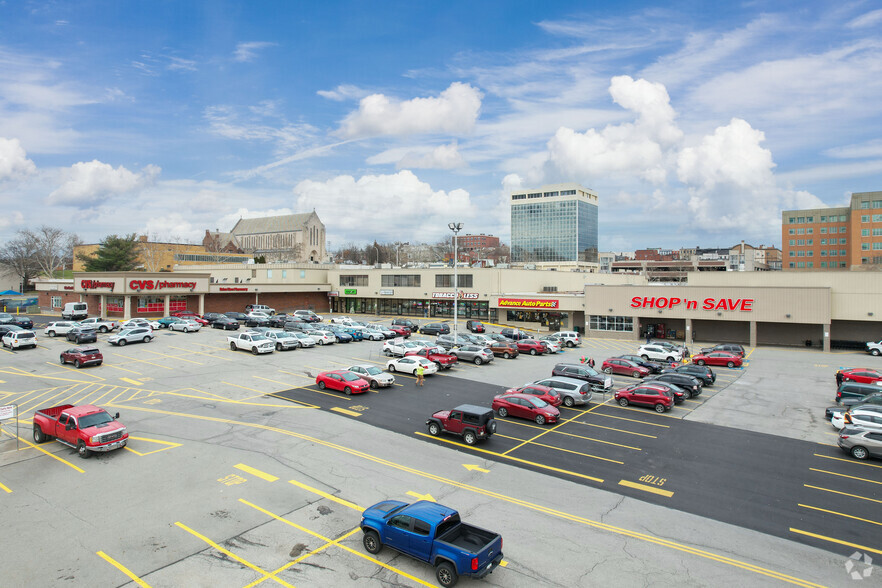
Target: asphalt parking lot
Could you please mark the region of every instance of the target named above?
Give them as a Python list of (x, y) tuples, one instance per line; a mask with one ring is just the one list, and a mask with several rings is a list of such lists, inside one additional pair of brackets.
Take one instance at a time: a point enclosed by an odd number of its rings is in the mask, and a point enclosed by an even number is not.
[[(429, 497), (458, 508), (466, 520), (503, 533), (507, 565), (483, 581), (501, 586), (586, 585), (612, 580), (618, 585), (751, 583), (841, 584), (849, 578), (842, 565), (856, 549), (878, 556), (882, 470), (880, 462), (857, 462), (839, 450), (822, 414), (833, 395), (832, 373), (840, 365), (871, 365), (878, 357), (778, 349), (755, 349), (745, 370), (719, 369), (716, 385), (668, 413), (617, 405), (600, 396), (589, 407), (562, 408), (562, 423), (546, 426), (500, 418), (498, 435), (474, 448), (453, 437), (430, 438), (424, 429), (427, 415), (463, 402), (487, 404), (502, 389), (548, 376), (553, 363), (634, 351), (636, 342), (589, 339), (583, 348), (548, 357), (498, 358), (489, 365), (460, 364), (416, 387), (412, 377), (398, 373), (395, 387), (353, 397), (315, 387), (316, 373), (359, 363), (386, 364), (378, 342), (359, 342), (257, 356), (229, 350), (222, 330), (187, 334), (159, 331), (153, 342), (114, 349), (98, 340), (106, 361), (100, 368), (59, 366), (58, 353), (72, 343), (40, 336), (39, 349), (2, 353), (0, 404), (19, 404), (19, 431), (6, 420), (0, 440), (0, 499), (8, 504), (7, 535), (16, 537), (4, 575), (11, 585), (182, 585), (245, 586), (267, 581), (289, 585), (435, 585), (431, 568), (385, 550), (374, 559), (360, 545), (359, 509), (383, 499)], [(73, 450), (54, 442), (35, 446), (29, 432), (34, 409), (65, 403), (95, 403), (120, 414), (132, 437), (127, 449), (81, 461)], [(33, 566), (34, 552), (48, 549), (58, 557), (57, 566)], [(617, 387), (631, 380), (616, 376)]]

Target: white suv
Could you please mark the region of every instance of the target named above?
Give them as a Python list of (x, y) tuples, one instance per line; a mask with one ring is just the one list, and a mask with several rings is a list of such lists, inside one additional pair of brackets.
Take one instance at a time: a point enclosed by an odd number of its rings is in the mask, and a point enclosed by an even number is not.
[(562, 346), (565, 345), (570, 348), (581, 345), (581, 340), (579, 334), (574, 331), (561, 331), (548, 336), (551, 338), (560, 342)]
[(2, 338), (2, 343), (3, 347), (8, 347), (11, 349), (27, 347), (37, 348), (37, 341), (35, 333), (33, 331), (25, 330), (21, 330), (17, 331), (8, 331)]
[(252, 305), (246, 305), (245, 309), (247, 313), (261, 312), (269, 316), (275, 315), (276, 311), (272, 308), (265, 305), (256, 304)]
[(680, 362), (683, 358), (683, 352), (680, 350), (667, 349), (659, 345), (651, 344), (645, 344), (640, 347), (638, 351), (638, 355), (642, 356), (644, 360), (654, 360), (670, 362)]

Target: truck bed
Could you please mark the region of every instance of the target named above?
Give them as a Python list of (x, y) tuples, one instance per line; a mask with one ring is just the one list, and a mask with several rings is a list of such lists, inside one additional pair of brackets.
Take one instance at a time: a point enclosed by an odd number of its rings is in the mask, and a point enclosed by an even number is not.
[(66, 410), (75, 406), (70, 404), (67, 404), (54, 407), (49, 407), (35, 411), (35, 413), (53, 420), (58, 420), (59, 415), (65, 410)]
[(443, 535), (437, 538), (437, 541), (441, 541), (472, 553), (477, 554), (493, 542), (500, 535), (465, 523), (461, 523)]

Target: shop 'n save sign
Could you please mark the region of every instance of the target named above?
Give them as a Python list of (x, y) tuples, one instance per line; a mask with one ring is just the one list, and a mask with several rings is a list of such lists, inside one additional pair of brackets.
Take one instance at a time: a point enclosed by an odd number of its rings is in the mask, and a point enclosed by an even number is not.
[(194, 281), (190, 282), (160, 280), (130, 280), (129, 284), (129, 288), (133, 290), (149, 290), (176, 289), (194, 289), (198, 283)]
[(711, 298), (706, 298), (700, 301), (698, 300), (682, 299), (678, 297), (642, 297), (639, 296), (631, 298), (630, 308), (648, 308), (663, 309), (667, 308), (671, 309), (684, 304), (686, 310), (695, 310), (699, 308), (699, 302), (702, 310), (725, 310), (751, 312), (755, 299)]

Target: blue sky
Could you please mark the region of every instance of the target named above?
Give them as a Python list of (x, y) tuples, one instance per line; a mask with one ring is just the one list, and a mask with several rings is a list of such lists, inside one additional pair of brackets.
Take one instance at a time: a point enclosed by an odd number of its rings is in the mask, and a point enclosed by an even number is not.
[(238, 218), (316, 210), (326, 226), (331, 248), (372, 241), (433, 242), (448, 236), (447, 222), (462, 221), (465, 233), (490, 233), (509, 239), (508, 194), (513, 190), (572, 180), (599, 193), (601, 250), (622, 250), (647, 247), (726, 246), (739, 242), (780, 245), (780, 212), (784, 209), (845, 205), (851, 192), (882, 190), (882, 2), (664, 2), (308, 2), (80, 2), (0, 2), (0, 242), (43, 223), (71, 230), (92, 243), (108, 234), (137, 232), (161, 239), (200, 240), (206, 229), (230, 230)]

